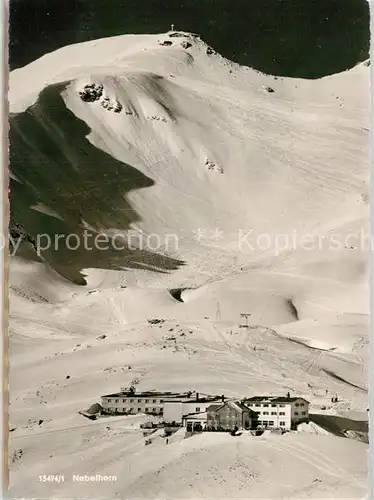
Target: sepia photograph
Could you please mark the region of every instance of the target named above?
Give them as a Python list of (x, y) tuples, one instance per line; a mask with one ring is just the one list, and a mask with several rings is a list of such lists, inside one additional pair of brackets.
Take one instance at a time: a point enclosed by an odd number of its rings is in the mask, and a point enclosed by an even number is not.
[(9, 317), (4, 362), (8, 372), (6, 414), (9, 498), (102, 499), (369, 500), (370, 258), (370, 3), (364, 0), (8, 0), (8, 175), (8, 236), (1, 239), (7, 253)]

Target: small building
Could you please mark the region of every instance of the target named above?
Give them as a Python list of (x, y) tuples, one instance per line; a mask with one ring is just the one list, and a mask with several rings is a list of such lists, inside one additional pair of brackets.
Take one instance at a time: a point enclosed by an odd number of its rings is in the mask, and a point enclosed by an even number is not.
[(246, 406), (246, 405), (240, 402), (230, 400), (232, 401), (227, 401), (217, 405), (217, 404), (210, 405), (207, 409), (207, 430), (231, 430), (250, 429), (256, 426), (257, 420), (257, 414)]
[(162, 416), (164, 411), (164, 400), (166, 399), (171, 400), (182, 397), (180, 393), (165, 392), (156, 392), (152, 391), (136, 393), (135, 391), (129, 390), (107, 395), (101, 397), (101, 405), (104, 411), (104, 412), (116, 414), (135, 414), (144, 413)]
[(214, 402), (223, 400), (225, 396), (200, 396), (200, 393), (192, 393), (179, 397), (164, 398), (164, 410), (163, 415), (165, 423), (171, 423), (182, 424), (184, 416), (194, 413), (198, 413), (205, 412), (208, 406)]
[(290, 397), (289, 393), (285, 396), (256, 396), (244, 399), (243, 403), (258, 414), (258, 425), (265, 428), (278, 428), (288, 430), (295, 428), (298, 423), (309, 420), (309, 402), (305, 399), (301, 397)]
[(182, 423), (183, 427), (186, 427), (186, 432), (199, 432), (205, 430), (207, 426), (207, 412), (203, 411), (205, 412), (193, 413), (189, 414), (182, 417)]

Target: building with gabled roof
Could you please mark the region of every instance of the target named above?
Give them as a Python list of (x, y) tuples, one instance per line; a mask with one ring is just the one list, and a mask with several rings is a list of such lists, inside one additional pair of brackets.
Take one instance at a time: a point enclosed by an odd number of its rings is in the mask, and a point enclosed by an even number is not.
[(253, 411), (247, 406), (241, 402), (232, 400), (229, 400), (220, 404), (213, 404), (209, 406), (206, 411), (207, 413), (207, 429), (210, 430), (232, 430), (231, 431), (243, 429), (250, 429), (257, 426), (257, 413)]
[(243, 399), (243, 403), (258, 414), (258, 425), (264, 428), (278, 428), (288, 430), (295, 428), (297, 424), (309, 420), (309, 401), (301, 397), (296, 396), (292, 398), (289, 393), (285, 396), (255, 396)]

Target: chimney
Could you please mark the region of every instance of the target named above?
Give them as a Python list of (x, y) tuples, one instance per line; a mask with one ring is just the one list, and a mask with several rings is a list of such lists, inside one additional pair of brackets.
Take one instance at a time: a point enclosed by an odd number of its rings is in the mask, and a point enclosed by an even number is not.
[(200, 400), (199, 399), (199, 394), (200, 393), (196, 392), (196, 401)]
[(290, 399), (290, 392), (288, 392), (287, 395), (287, 399)]
[(221, 397), (222, 402), (223, 404), (225, 400), (225, 396), (223, 394)]

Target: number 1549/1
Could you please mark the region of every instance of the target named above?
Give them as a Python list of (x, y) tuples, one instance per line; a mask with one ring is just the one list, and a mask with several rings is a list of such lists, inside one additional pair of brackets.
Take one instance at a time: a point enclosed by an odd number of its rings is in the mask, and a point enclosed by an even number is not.
[(64, 482), (64, 475), (58, 475), (50, 474), (48, 475), (44, 474), (46, 475), (39, 475), (39, 481), (42, 482), (55, 482), (59, 483)]

